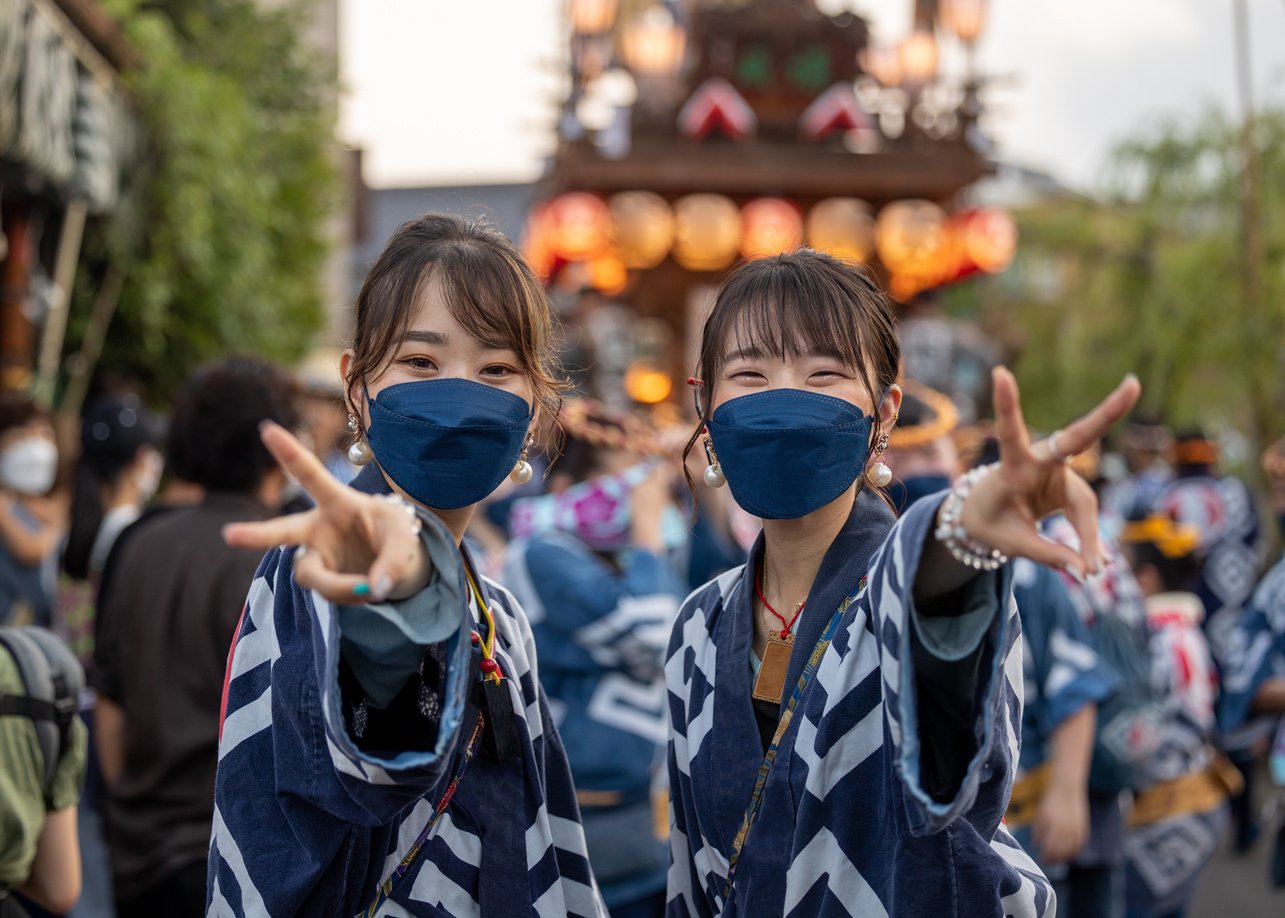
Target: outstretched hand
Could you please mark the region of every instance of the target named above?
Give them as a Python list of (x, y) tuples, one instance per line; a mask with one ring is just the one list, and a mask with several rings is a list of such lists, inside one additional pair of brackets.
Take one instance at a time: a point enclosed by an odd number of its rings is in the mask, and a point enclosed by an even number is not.
[(300, 483), (317, 505), (311, 510), (262, 522), (234, 523), (224, 528), (223, 536), (228, 545), (238, 548), (265, 550), (281, 545), (300, 545), (294, 556), (295, 582), (302, 588), (315, 590), (328, 600), (339, 605), (409, 597), (424, 587), (431, 573), (431, 565), (418, 534), (419, 524), (402, 501), (366, 495), (339, 483), (310, 451), (283, 427), (267, 421), (262, 428), (262, 441), (282, 469)]
[[(1091, 411), (1039, 442), (1033, 444), (1022, 413), (1017, 382), (1009, 370), (997, 367), (993, 374), (993, 396), (1000, 453), (998, 470), (977, 480), (962, 508), (961, 523), (971, 538), (1013, 557), (1023, 557), (1067, 571), (1080, 579), (1101, 569), (1103, 556), (1099, 538), (1097, 498), (1088, 483), (1068, 466), (1067, 459), (1089, 449), (1132, 409), (1141, 392), (1139, 381), (1131, 374)], [(1044, 516), (1063, 511), (1079, 536), (1080, 554), (1041, 536), (1038, 524)]]

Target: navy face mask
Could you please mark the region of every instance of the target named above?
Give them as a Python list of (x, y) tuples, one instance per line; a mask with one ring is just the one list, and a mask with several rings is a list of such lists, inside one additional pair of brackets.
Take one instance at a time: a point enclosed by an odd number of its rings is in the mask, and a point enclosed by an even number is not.
[(839, 398), (796, 389), (775, 389), (730, 399), (715, 410), (707, 425), (717, 458), (735, 500), (745, 511), (764, 519), (791, 519), (804, 516), (837, 499), (865, 469), (873, 420), (854, 405)]
[(924, 497), (949, 489), (951, 485), (951, 479), (945, 475), (920, 475), (909, 478), (903, 481), (895, 480), (888, 486), (887, 490), (899, 517), (908, 507)]
[(367, 439), (378, 464), (394, 483), (413, 499), (434, 509), (458, 509), (478, 502), (493, 491), (518, 462), (533, 415), (532, 407), (521, 397), (501, 389), (468, 380), (449, 378), (402, 383), (387, 387), (374, 398), (367, 395), (370, 418)]

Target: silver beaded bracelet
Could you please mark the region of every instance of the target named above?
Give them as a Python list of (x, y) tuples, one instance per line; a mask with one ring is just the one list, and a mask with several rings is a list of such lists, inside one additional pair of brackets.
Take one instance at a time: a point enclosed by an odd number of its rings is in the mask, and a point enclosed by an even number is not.
[(959, 563), (978, 571), (995, 571), (1010, 560), (1005, 554), (970, 537), (962, 524), (962, 513), (965, 501), (975, 483), (987, 473), (997, 468), (996, 464), (976, 467), (963, 476), (950, 491), (941, 506), (935, 536)]

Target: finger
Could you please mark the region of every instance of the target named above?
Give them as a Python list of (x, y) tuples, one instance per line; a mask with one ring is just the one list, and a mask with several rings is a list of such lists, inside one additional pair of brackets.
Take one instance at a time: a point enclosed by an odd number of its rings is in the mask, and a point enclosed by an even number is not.
[(315, 511), (309, 511), (258, 522), (232, 523), (224, 527), (222, 532), (225, 543), (234, 548), (266, 550), (281, 545), (306, 543), (315, 519)]
[(400, 519), (391, 522), (391, 526), (404, 526), (407, 533), (403, 536), (393, 536), (382, 540), (375, 558), (367, 572), (366, 578), (371, 588), (371, 596), (377, 601), (383, 601), (392, 593), (395, 587), (404, 583), (413, 573), (427, 573), (418, 567), (424, 559), (421, 538), (412, 528), (410, 520)]
[(1016, 458), (1025, 454), (1029, 449), (1030, 439), (1021, 408), (1019, 391), (1015, 378), (1011, 372), (1003, 367), (996, 367), (992, 374), (993, 398), (996, 415), (995, 433), (998, 440), (1002, 456)]
[(1101, 571), (1102, 552), (1098, 516), (1098, 503), (1091, 487), (1075, 473), (1067, 469), (1066, 500), (1063, 509), (1066, 517), (1076, 531), (1080, 545), (1080, 556), (1085, 570), (1093, 575)]
[(265, 421), (261, 428), (261, 439), (265, 446), (285, 471), (291, 475), (317, 503), (350, 493), (348, 489), (331, 474), (314, 454), (286, 429), (271, 421)]
[(1022, 529), (1011, 537), (1003, 539), (999, 549), (1011, 557), (1024, 557), (1054, 569), (1065, 571), (1077, 580), (1083, 582), (1085, 575), (1085, 567), (1079, 555), (1068, 547), (1043, 537), (1033, 530)]
[[(1130, 373), (1105, 399), (1089, 412), (1059, 431), (1058, 440), (1058, 451), (1061, 457), (1068, 457), (1084, 452), (1104, 437), (1117, 422), (1128, 414), (1136, 403), (1142, 389), (1136, 376)], [(1043, 460), (1052, 458), (1047, 439), (1039, 444), (1039, 457)]]
[(340, 574), (327, 567), (321, 555), (315, 552), (308, 552), (301, 557), (297, 557), (294, 566), (294, 580), (303, 589), (314, 590), (331, 602), (338, 604), (351, 604), (371, 601), (371, 591), (367, 578), (363, 575)]

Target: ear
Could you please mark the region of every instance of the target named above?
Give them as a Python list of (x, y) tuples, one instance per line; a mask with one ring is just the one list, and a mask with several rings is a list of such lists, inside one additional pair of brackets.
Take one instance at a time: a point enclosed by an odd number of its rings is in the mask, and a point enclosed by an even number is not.
[(343, 401), (345, 412), (358, 416), (363, 431), (368, 426), (369, 421), (364, 400), (359, 393), (354, 393), (354, 387), (359, 384), (360, 380), (349, 381), (349, 374), (355, 355), (354, 351), (350, 348), (344, 350), (341, 355), (338, 369), (343, 386)]
[(876, 410), (880, 429), (884, 433), (888, 433), (895, 424), (902, 404), (903, 392), (899, 384), (890, 386)]

